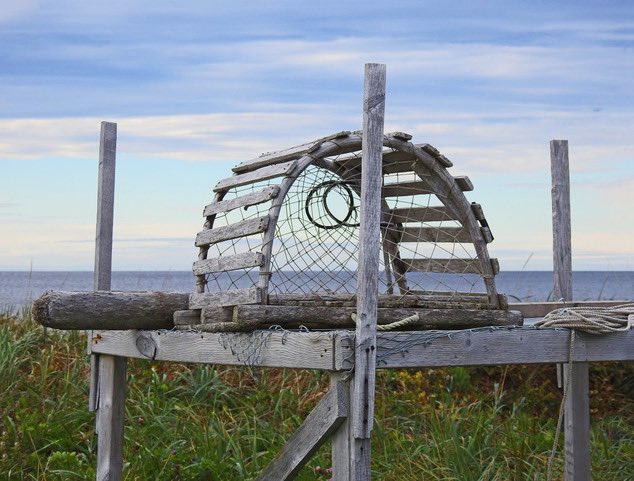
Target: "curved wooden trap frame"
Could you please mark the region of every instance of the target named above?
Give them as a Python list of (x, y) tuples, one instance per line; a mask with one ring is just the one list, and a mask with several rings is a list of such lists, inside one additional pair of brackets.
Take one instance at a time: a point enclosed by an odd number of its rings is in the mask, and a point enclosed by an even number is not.
[[(266, 154), (233, 167), (234, 175), (220, 181), (215, 187), (215, 199), (204, 208), (205, 223), (195, 242), (200, 254), (192, 268), (197, 278), (197, 292), (190, 297), (189, 310), (177, 312), (175, 319), (176, 325), (210, 331), (242, 331), (273, 324), (294, 325), (303, 320), (312, 327), (350, 327), (356, 287), (356, 259), (354, 249), (342, 250), (341, 245), (358, 239), (360, 202), (362, 131), (344, 131), (290, 149)], [(459, 309), (488, 311), (507, 308), (506, 297), (497, 293), (494, 276), (499, 272), (498, 260), (490, 258), (486, 245), (494, 239), (481, 206), (466, 199), (464, 192), (473, 190), (473, 185), (467, 176), (452, 176), (447, 169), (454, 164), (430, 144), (413, 144), (409, 134), (394, 132), (383, 136), (381, 220), (382, 274), (379, 307), (398, 310), (382, 315), (386, 323), (411, 314), (398, 308)], [(462, 276), (469, 291), (425, 289), (412, 278), (419, 273), (433, 273), (436, 284), (452, 286), (439, 278)], [(335, 262), (350, 279), (338, 282), (336, 291), (298, 271), (297, 264), (302, 263), (318, 277)], [(490, 312), (482, 314), (489, 324), (518, 323), (518, 318)], [(342, 211), (329, 208), (328, 196), (338, 196), (348, 203)], [(325, 238), (330, 246), (308, 260), (301, 260)], [(443, 325), (443, 314), (427, 316), (426, 326)], [(302, 251), (295, 247), (291, 254), (281, 251), (299, 237)], [(297, 188), (298, 181), (311, 170), (310, 182)], [(293, 188), (303, 196), (302, 201), (290, 200)], [(473, 292), (474, 278), (479, 281), (482, 292)], [(301, 281), (284, 282), (291, 276), (302, 277)], [(290, 265), (296, 270), (292, 274), (282, 270)], [(334, 325), (326, 320), (334, 316), (337, 320)], [(451, 246), (446, 249), (437, 248), (443, 243)], [(344, 231), (337, 239), (332, 232)]]

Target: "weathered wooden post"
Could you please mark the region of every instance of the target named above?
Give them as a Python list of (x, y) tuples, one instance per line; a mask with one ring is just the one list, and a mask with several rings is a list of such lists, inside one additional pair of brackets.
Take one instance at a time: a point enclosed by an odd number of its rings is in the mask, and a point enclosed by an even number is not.
[[(126, 382), (126, 357), (103, 355), (95, 356), (91, 355), (91, 387), (89, 408), (96, 411), (96, 430), (98, 437), (96, 481), (118, 481), (122, 480), (123, 450), (124, 406)], [(102, 122), (100, 140), (96, 245), (95, 253), (94, 284), (95, 290), (111, 290), (111, 285), (115, 171), (116, 157), (117, 124), (109, 122)], [(89, 347), (92, 338), (90, 334)]]
[[(556, 300), (572, 301), (571, 221), (568, 140), (551, 140), (550, 145), (552, 185), (553, 251), (554, 295)], [(590, 427), (589, 408), (589, 372), (587, 363), (573, 363), (564, 367), (564, 386), (568, 386), (564, 411), (565, 433), (565, 481), (589, 481), (591, 477), (590, 448), (589, 431)]]
[(351, 433), (353, 438), (351, 463), (352, 479), (359, 481), (366, 481), (370, 479), (370, 445), (374, 414), (375, 379), (376, 369), (376, 336), (380, 247), (380, 228), (383, 138), (384, 122), (386, 67), (382, 64), (366, 64), (363, 109), (362, 177), (361, 182), (361, 208), (359, 242), (359, 260), (357, 284), (357, 308), (353, 394), (351, 401)]

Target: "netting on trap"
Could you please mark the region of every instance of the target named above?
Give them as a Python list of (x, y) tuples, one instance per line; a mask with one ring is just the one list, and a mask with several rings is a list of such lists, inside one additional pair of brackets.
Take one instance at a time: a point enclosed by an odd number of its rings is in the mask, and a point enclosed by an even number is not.
[[(322, 300), (353, 300), (356, 290), (359, 245), (361, 158), (361, 133), (345, 132), (284, 151), (264, 155), (236, 166), (234, 175), (217, 184), (215, 200), (205, 208), (206, 224), (195, 240), (201, 252), (194, 266), (202, 305), (270, 304)], [(452, 163), (428, 144), (412, 144), (406, 134), (387, 134), (384, 139), (381, 224), (380, 295), (415, 305), (436, 302), (470, 301), (495, 308), (499, 301), (494, 281), (498, 269), (496, 261), (489, 258), (486, 244), (493, 239), (480, 205), (467, 202), (463, 192), (474, 188), (467, 177), (452, 177), (447, 170)]]

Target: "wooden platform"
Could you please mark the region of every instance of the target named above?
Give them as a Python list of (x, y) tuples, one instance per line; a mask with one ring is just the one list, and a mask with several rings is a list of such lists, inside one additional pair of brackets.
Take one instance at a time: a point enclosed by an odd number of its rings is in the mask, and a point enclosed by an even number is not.
[[(207, 333), (164, 330), (160, 331), (93, 331), (92, 352), (127, 357), (165, 361), (272, 367), (317, 369), (332, 371), (345, 371), (353, 368), (355, 337), (354, 331), (320, 331), (310, 332), (265, 330), (248, 333)], [(568, 361), (570, 346), (570, 331), (566, 329), (540, 329), (528, 327), (440, 331), (400, 332), (377, 333), (377, 368), (406, 368), (451, 366), (553, 363), (564, 363)], [(574, 348), (574, 362), (634, 361), (634, 331), (599, 336), (577, 333)], [(257, 354), (249, 356), (248, 345), (257, 350)]]

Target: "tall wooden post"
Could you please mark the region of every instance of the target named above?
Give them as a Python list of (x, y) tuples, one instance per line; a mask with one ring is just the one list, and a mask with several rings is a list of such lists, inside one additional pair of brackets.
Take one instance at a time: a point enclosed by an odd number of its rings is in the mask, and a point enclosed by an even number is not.
[[(553, 252), (554, 292), (555, 300), (572, 301), (571, 219), (568, 140), (551, 140), (550, 145), (552, 185)], [(568, 387), (564, 410), (565, 434), (565, 481), (589, 481), (591, 477), (590, 448), (589, 431), (590, 427), (589, 406), (589, 372), (587, 363), (574, 363), (564, 368), (564, 386)]]
[(353, 389), (351, 427), (352, 441), (352, 457), (350, 465), (353, 479), (357, 481), (370, 481), (370, 441), (374, 415), (375, 378), (376, 370), (376, 336), (380, 247), (380, 229), (382, 161), (385, 97), (386, 67), (382, 64), (366, 64), (363, 109), (362, 177), (361, 182), (361, 210), (359, 244), (359, 262), (357, 284), (357, 310), (355, 352), (355, 367)]
[[(89, 408), (96, 411), (96, 430), (98, 437), (96, 481), (118, 481), (122, 480), (124, 409), (126, 378), (126, 358), (106, 355), (91, 355), (91, 387)], [(117, 127), (116, 123), (102, 122), (100, 140), (96, 244), (94, 274), (94, 290), (111, 290), (111, 284), (114, 203)], [(89, 336), (90, 343), (93, 336)]]

